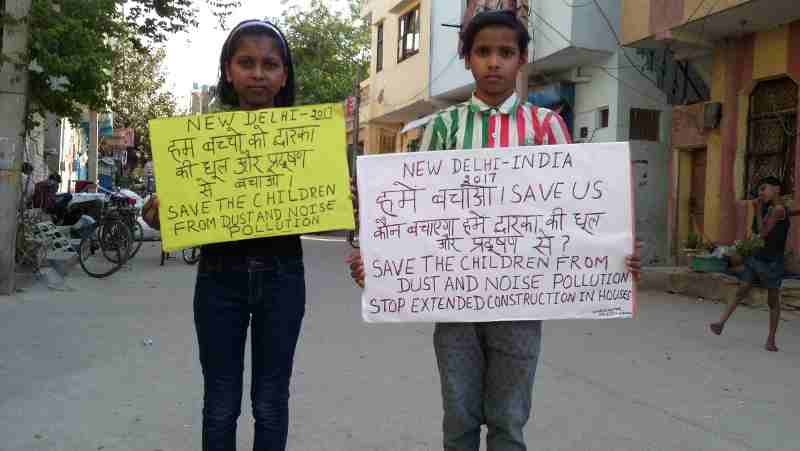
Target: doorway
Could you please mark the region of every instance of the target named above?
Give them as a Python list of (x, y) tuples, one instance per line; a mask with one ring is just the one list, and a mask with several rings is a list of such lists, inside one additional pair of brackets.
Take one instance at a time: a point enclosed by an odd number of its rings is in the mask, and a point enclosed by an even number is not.
[(705, 223), (705, 205), (707, 152), (705, 147), (694, 149), (687, 149), (678, 151), (679, 164), (678, 173), (677, 206), (677, 239), (674, 245), (676, 254), (685, 247), (686, 242), (691, 234), (701, 237), (706, 237)]

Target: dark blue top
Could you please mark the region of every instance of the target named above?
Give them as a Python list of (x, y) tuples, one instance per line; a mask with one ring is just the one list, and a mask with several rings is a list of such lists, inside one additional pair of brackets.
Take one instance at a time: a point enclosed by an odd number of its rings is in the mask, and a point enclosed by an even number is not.
[[(764, 247), (757, 251), (755, 256), (762, 260), (774, 261), (783, 260), (785, 252), (787, 238), (790, 227), (790, 220), (787, 211), (784, 219), (777, 222), (768, 235), (764, 239)], [(768, 217), (770, 204), (763, 204), (760, 213), (761, 223)], [(753, 226), (753, 232), (757, 234), (760, 232), (758, 229), (760, 223), (758, 217), (754, 217)]]

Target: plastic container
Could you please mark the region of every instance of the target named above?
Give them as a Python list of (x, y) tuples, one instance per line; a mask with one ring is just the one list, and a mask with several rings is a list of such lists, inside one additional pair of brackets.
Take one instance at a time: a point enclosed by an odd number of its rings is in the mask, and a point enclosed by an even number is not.
[(726, 271), (728, 267), (728, 263), (727, 259), (713, 256), (693, 256), (691, 260), (690, 267), (694, 272), (717, 273), (721, 273)]

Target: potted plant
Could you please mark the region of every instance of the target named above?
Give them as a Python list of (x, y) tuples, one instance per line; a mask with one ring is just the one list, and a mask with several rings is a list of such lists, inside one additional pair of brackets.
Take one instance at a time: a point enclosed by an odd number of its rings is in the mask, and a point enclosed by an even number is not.
[(742, 258), (746, 258), (753, 255), (756, 251), (763, 247), (765, 243), (764, 243), (763, 239), (756, 235), (756, 236), (746, 239), (738, 240), (734, 243), (734, 247), (736, 254)]
[(702, 236), (694, 232), (690, 232), (686, 240), (682, 243), (683, 245), (680, 253), (681, 259), (679, 264), (686, 266), (690, 265), (694, 257), (706, 254), (711, 251), (709, 249), (710, 244), (705, 242)]

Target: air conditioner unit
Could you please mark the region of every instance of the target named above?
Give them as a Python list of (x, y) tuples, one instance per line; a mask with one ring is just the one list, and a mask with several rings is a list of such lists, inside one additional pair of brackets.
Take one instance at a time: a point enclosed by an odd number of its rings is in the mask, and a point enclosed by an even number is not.
[(583, 83), (589, 83), (592, 79), (590, 75), (586, 75), (581, 67), (577, 67), (572, 69), (571, 70), (569, 76), (569, 81), (576, 84)]

